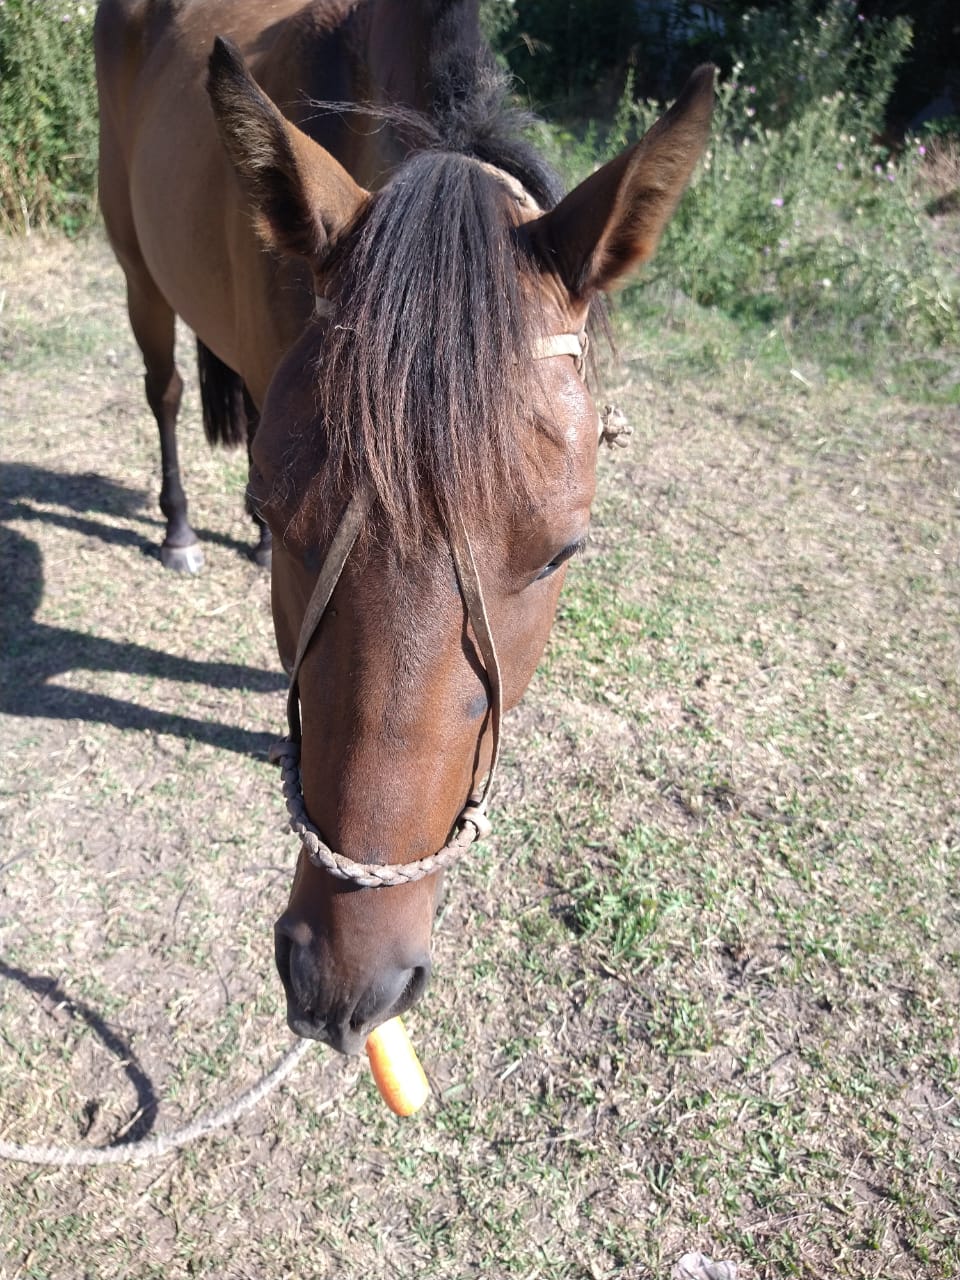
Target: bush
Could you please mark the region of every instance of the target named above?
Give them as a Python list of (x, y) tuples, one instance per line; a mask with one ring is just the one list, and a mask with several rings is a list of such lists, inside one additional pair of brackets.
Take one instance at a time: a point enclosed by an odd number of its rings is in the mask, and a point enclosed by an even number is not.
[[(796, 90), (813, 98), (845, 89), (850, 96), (893, 102), (888, 124), (907, 122), (941, 94), (956, 69), (956, 0), (851, 0), (843, 5), (835, 0), (712, 0), (707, 4), (686, 0), (493, 0), (482, 0), (483, 7), (497, 16), (487, 29), (534, 102), (581, 114), (602, 114), (615, 103), (629, 68), (634, 68), (636, 88), (645, 96), (661, 100), (674, 92), (697, 63), (711, 60), (727, 72), (739, 56), (752, 65), (754, 47), (765, 56), (773, 111), (780, 110), (780, 93), (785, 91), (788, 105)], [(897, 46), (906, 31), (900, 15), (908, 13), (915, 27), (915, 42), (907, 57), (901, 60)], [(885, 69), (896, 66), (896, 83), (885, 81)], [(817, 65), (808, 57), (806, 46), (820, 51)]]
[(480, 0), (479, 8), (481, 29), (485, 38), (496, 47), (506, 39), (515, 21), (515, 17), (512, 0)]
[(36, 226), (56, 226), (72, 232), (89, 222), (95, 211), (97, 136), (97, 111), (92, 50), (93, 5), (71, 0), (0, 0), (0, 227), (24, 231)]
[(841, 92), (812, 103), (780, 130), (755, 124), (753, 85), (733, 77), (720, 90), (714, 140), (705, 158), (703, 173), (671, 225), (651, 275), (669, 279), (702, 305), (717, 306), (732, 315), (764, 321), (786, 319), (811, 331), (825, 331), (856, 346), (894, 335), (916, 347), (960, 337), (957, 315), (930, 233), (918, 184), (921, 148), (912, 143), (894, 163), (865, 136), (850, 132), (847, 100)]
[(883, 133), (886, 107), (913, 39), (911, 25), (905, 18), (870, 20), (848, 0), (830, 0), (821, 8), (805, 0), (782, 0), (769, 7), (748, 10), (740, 17), (732, 36), (737, 55), (756, 93), (752, 103), (759, 122), (779, 129), (813, 110), (825, 98), (837, 99), (836, 115), (839, 126), (869, 135)]
[(590, 109), (607, 109), (616, 100), (627, 64), (633, 57), (641, 35), (640, 7), (620, 0), (514, 0), (509, 23), (504, 22), (495, 33), (511, 67), (531, 101), (538, 104), (560, 104), (568, 111), (587, 101)]
[[(809, 5), (792, 2), (755, 23), (744, 57), (719, 87), (712, 139), (701, 172), (681, 204), (642, 283), (625, 291), (626, 306), (648, 307), (650, 284), (659, 284), (741, 322), (776, 326), (798, 343), (829, 345), (831, 358), (855, 362), (873, 345), (893, 341), (914, 349), (960, 340), (959, 310), (931, 235), (920, 178), (925, 146), (913, 139), (895, 160), (872, 140), (900, 61), (909, 46), (909, 29), (904, 23), (879, 24), (857, 42), (856, 9), (833, 4), (812, 18)], [(662, 109), (651, 103), (635, 101), (629, 77), (613, 123), (606, 131), (590, 125), (578, 140), (561, 130), (553, 151), (567, 179), (581, 176), (643, 134)], [(798, 19), (796, 30), (780, 26), (784, 14)], [(838, 86), (838, 82), (864, 86), (859, 95)], [(780, 50), (772, 56), (767, 40)], [(782, 74), (787, 88), (776, 88)]]

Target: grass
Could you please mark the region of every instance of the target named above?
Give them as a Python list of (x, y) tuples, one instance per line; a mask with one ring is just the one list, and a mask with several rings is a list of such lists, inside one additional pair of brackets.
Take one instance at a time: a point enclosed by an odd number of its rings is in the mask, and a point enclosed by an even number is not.
[[(955, 342), (914, 350), (894, 333), (878, 334), (867, 343), (856, 340), (856, 323), (835, 315), (834, 327), (798, 324), (788, 315), (766, 321), (756, 314), (729, 315), (717, 308), (698, 305), (683, 294), (655, 282), (647, 289), (633, 289), (618, 309), (622, 345), (632, 354), (631, 364), (640, 376), (676, 382), (722, 376), (733, 366), (749, 379), (755, 373), (762, 382), (792, 382), (802, 385), (843, 387), (848, 382), (873, 384), (886, 395), (904, 398), (911, 403), (953, 407), (960, 402), (960, 353)], [(940, 252), (946, 262), (957, 253), (954, 236), (944, 234)], [(670, 350), (668, 360), (652, 352), (650, 335), (657, 335), (657, 348)]]
[[(636, 429), (629, 450), (604, 455), (590, 546), (569, 576), (547, 657), (522, 706), (509, 718), (490, 854), (450, 875), (436, 937), (434, 983), (409, 1023), (435, 1089), (425, 1113), (405, 1123), (386, 1113), (362, 1063), (309, 1054), (289, 1084), (234, 1129), (146, 1168), (70, 1173), (0, 1165), (0, 1278), (360, 1275), (665, 1278), (686, 1249), (735, 1260), (745, 1277), (943, 1278), (960, 1273), (960, 919), (957, 909), (958, 462), (950, 407), (898, 385), (834, 379), (810, 356), (757, 358), (713, 312), (676, 306), (683, 324), (624, 330), (622, 366), (607, 379)], [(205, 573), (191, 582), (164, 576), (156, 559), (158, 462), (115, 269), (98, 239), (79, 246), (35, 240), (1, 247), (8, 286), (0, 343), (13, 357), (4, 381), (3, 580), (15, 641), (3, 649), (0, 954), (15, 975), (0, 982), (0, 1132), (11, 1141), (109, 1141), (155, 1093), (161, 1131), (231, 1095), (262, 1072), (287, 1045), (269, 930), (284, 901), (294, 852), (263, 750), (283, 720), (265, 581), (241, 553), (253, 538), (241, 505), (241, 461), (205, 452), (192, 393), (181, 438), (191, 501), (208, 557)]]

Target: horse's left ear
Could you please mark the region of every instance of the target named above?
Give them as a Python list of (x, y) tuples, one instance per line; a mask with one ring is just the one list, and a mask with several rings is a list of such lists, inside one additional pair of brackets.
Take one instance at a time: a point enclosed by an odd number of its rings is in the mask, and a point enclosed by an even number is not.
[(650, 258), (708, 141), (714, 96), (714, 66), (703, 65), (692, 74), (676, 102), (639, 141), (587, 178), (548, 213), (523, 227), (534, 253), (547, 268), (556, 272), (573, 297), (584, 302), (598, 291), (609, 289), (637, 265)]
[(272, 248), (316, 261), (331, 237), (351, 220), (368, 193), (354, 182), (345, 169), (323, 148), (286, 119), (252, 77), (237, 47), (218, 36), (210, 56), (207, 86), (222, 143), (253, 206), (258, 234)]

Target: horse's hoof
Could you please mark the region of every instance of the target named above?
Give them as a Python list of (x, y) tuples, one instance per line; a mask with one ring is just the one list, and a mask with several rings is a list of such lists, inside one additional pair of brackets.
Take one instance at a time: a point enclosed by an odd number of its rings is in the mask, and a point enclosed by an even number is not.
[(270, 571), (272, 560), (272, 549), (270, 545), (259, 544), (251, 550), (251, 558), (258, 566)]
[(203, 566), (204, 558), (202, 550), (198, 542), (184, 547), (174, 547), (163, 544), (160, 549), (161, 562), (166, 569), (177, 572), (193, 574), (198, 573)]

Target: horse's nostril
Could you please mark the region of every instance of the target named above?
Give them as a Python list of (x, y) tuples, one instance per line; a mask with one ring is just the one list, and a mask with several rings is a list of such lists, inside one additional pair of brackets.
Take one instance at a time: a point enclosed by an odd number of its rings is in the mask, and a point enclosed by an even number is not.
[(286, 994), (290, 996), (292, 990), (291, 973), (291, 955), (293, 943), (291, 938), (277, 926), (275, 930), (275, 963)]
[(431, 970), (429, 959), (426, 964), (415, 967), (412, 971), (403, 992), (392, 1013), (398, 1014), (413, 1006), (422, 996), (429, 982)]
[(428, 985), (431, 969), (429, 957), (423, 964), (404, 970), (397, 970), (392, 976), (392, 980), (381, 983), (378, 987), (359, 1000), (349, 1019), (349, 1030), (357, 1034), (364, 1034), (386, 1019), (400, 1014), (411, 1008), (420, 998)]
[(351, 993), (357, 989), (329, 965), (329, 958), (313, 945), (313, 936), (301, 923), (282, 916), (275, 926), (275, 954), (276, 966), (286, 994), (288, 1023), (295, 1034), (321, 1040), (343, 1053), (359, 1053), (370, 1030), (380, 1023), (407, 1010), (419, 1000), (428, 984), (431, 968), (429, 952), (415, 957), (421, 962), (408, 967), (387, 964), (358, 977), (359, 996)]

